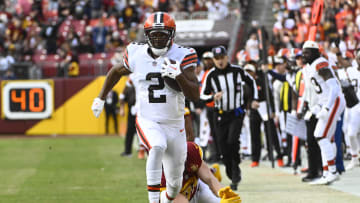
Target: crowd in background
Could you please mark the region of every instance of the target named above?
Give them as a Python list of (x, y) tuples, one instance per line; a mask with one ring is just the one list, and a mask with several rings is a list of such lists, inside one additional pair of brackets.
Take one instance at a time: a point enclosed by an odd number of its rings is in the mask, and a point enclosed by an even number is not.
[[(151, 13), (155, 11), (164, 11), (174, 13), (191, 13), (199, 11), (209, 11), (210, 15), (206, 15), (208, 18), (217, 19), (225, 18), (229, 12), (228, 5), (231, 0), (178, 0), (174, 1), (166, 0), (81, 0), (77, 1), (59, 0), (1, 0), (0, 5), (0, 67), (1, 75), (6, 77), (6, 73), (11, 64), (22, 61), (32, 62), (42, 65), (38, 62), (42, 60), (58, 63), (59, 69), (55, 75), (60, 76), (66, 75), (67, 69), (71, 70), (67, 75), (74, 76), (79, 75), (79, 55), (87, 53), (93, 54), (102, 53), (109, 53), (109, 57), (102, 57), (108, 59), (116, 53), (121, 53), (124, 46), (137, 38), (138, 31), (144, 19)], [(43, 74), (46, 76), (52, 76), (52, 74)]]

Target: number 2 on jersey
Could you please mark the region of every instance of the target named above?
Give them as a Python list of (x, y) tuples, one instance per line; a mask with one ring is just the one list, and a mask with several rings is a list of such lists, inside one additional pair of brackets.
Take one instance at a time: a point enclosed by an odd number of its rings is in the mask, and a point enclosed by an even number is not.
[(146, 80), (151, 81), (153, 77), (154, 78), (158, 80), (158, 84), (153, 84), (148, 87), (148, 93), (149, 103), (166, 103), (166, 95), (159, 95), (159, 97), (155, 97), (154, 95), (154, 91), (156, 90), (160, 90), (164, 88), (165, 86), (163, 78), (161, 77), (161, 73), (156, 73), (152, 72), (154, 73), (148, 73), (146, 76)]

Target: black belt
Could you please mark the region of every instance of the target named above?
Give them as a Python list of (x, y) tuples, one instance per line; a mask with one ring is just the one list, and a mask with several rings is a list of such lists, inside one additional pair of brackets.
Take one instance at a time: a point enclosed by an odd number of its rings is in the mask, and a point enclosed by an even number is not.
[(235, 114), (235, 110), (223, 111), (225, 110), (215, 108), (215, 111), (220, 114)]

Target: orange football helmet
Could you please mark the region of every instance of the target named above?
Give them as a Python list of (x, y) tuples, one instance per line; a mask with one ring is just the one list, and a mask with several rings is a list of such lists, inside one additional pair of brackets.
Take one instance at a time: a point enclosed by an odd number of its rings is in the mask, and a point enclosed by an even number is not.
[(171, 46), (173, 42), (175, 35), (176, 27), (174, 19), (167, 13), (163, 12), (158, 12), (151, 14), (146, 20), (144, 24), (144, 29), (145, 39), (147, 43), (150, 47), (154, 54), (160, 56), (165, 54)]

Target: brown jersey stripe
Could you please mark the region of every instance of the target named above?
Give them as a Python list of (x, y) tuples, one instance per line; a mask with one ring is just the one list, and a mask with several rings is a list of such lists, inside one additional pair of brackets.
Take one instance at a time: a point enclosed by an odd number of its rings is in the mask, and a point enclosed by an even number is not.
[(181, 62), (184, 63), (185, 63), (189, 61), (194, 60), (196, 59), (197, 61), (197, 56), (192, 56), (194, 57), (191, 57), (185, 60), (185, 59)]
[(329, 167), (330, 166), (335, 165), (335, 159), (329, 161), (327, 161)]
[(338, 96), (336, 100), (333, 108), (327, 123), (326, 127), (322, 136), (323, 138), (327, 136), (329, 130), (332, 123), (334, 119), (334, 117), (338, 109), (340, 101), (340, 99)]
[(327, 67), (328, 67), (328, 63), (326, 62), (322, 62), (316, 65), (316, 69), (317, 71), (322, 68)]
[(197, 59), (194, 59), (185, 63), (182, 63), (181, 66), (185, 66), (192, 63), (197, 63)]
[(147, 188), (148, 191), (157, 192), (161, 191), (160, 190), (160, 184), (158, 185), (148, 185)]
[(146, 138), (146, 137), (138, 123), (138, 121), (136, 118), (136, 122), (135, 126), (140, 138), (144, 144), (145, 144), (148, 149), (151, 149), (152, 148), (150, 144)]
[(126, 63), (127, 68), (131, 68), (130, 67), (126, 58), (124, 58), (124, 62)]
[(176, 198), (172, 198), (168, 196), (167, 192), (166, 191), (166, 196), (168, 200), (172, 200), (171, 201), (175, 199)]
[(124, 56), (123, 58), (127, 66), (128, 67), (129, 67), (128, 60), (128, 53), (127, 49), (125, 49)]
[(191, 54), (190, 54), (184, 57), (183, 61), (196, 57), (197, 59), (197, 54), (195, 53)]

